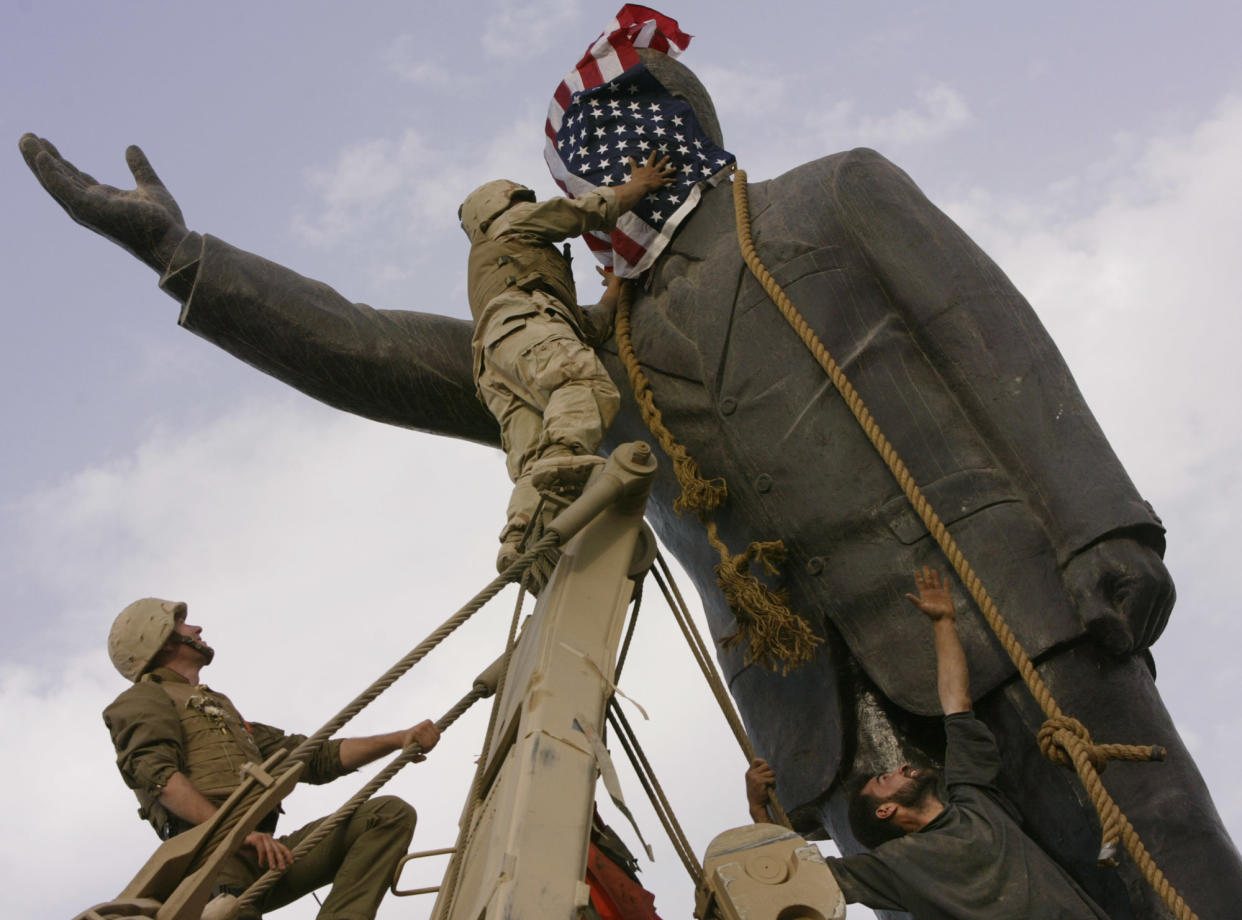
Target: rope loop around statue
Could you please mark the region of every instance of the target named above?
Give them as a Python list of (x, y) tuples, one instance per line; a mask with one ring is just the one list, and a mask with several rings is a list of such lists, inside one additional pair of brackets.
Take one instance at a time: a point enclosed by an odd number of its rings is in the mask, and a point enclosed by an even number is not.
[(709, 543), (720, 559), (715, 568), (719, 585), (738, 625), (735, 633), (724, 641), (726, 646), (744, 645), (746, 660), (784, 671), (810, 661), (823, 638), (816, 635), (808, 622), (790, 609), (787, 594), (764, 583), (750, 571), (751, 562), (758, 562), (769, 575), (777, 575), (786, 551), (781, 540), (751, 542), (743, 552), (734, 554), (720, 536), (713, 514), (727, 500), (728, 488), (724, 478), (704, 479), (696, 461), (668, 428), (654, 400), (651, 384), (641, 367), (633, 347), (630, 322), (633, 299), (632, 284), (624, 284), (619, 301), (615, 326), (618, 350), (644, 422), (671, 461), (681, 491), (673, 506), (678, 513), (687, 510), (696, 513), (703, 525)]
[(1052, 762), (1075, 768), (1100, 817), (1102, 832), (1101, 863), (1114, 864), (1111, 855), (1120, 839), (1149, 884), (1180, 920), (1198, 920), (1195, 915), (1153, 861), (1135, 830), (1104, 787), (1099, 774), (1109, 759), (1139, 760), (1162, 760), (1165, 752), (1159, 746), (1095, 745), (1083, 724), (1064, 715), (1030, 659), (950, 533), (922, 493), (894, 446), (889, 442), (842, 369), (763, 264), (755, 248), (750, 222), (747, 175), (739, 169), (734, 176), (734, 201), (739, 245), (746, 265), (834, 385), (927, 530), (931, 534), (1013, 662), (1047, 719), (1039, 734), (1040, 748)]

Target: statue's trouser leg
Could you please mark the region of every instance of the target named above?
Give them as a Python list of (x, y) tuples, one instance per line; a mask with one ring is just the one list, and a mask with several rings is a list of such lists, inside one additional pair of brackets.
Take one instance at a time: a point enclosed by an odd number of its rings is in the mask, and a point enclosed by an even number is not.
[[(322, 918), (373, 918), (391, 881), (397, 862), (407, 851), (417, 821), (414, 809), (402, 800), (391, 796), (380, 796), (363, 803), (351, 818), (318, 844), (292, 867), (270, 891), (262, 906), (264, 911), (271, 911), (331, 882), (332, 888), (317, 915)], [(291, 849), (315, 827), (312, 823), (281, 839)]]
[[(1203, 920), (1237, 916), (1242, 899), (1242, 861), (1223, 825), (1205, 785), (1158, 694), (1149, 669), (1139, 656), (1116, 659), (1086, 643), (1053, 656), (1038, 667), (1063, 710), (1084, 722), (1095, 741), (1161, 745), (1169, 749), (1166, 762), (1110, 764), (1102, 776), (1104, 784), (1135, 827), (1148, 850), (1173, 885)], [(1161, 903), (1123, 851), (1120, 870), (1093, 869), (1099, 831), (1094, 809), (1073, 771), (1051, 765), (1036, 748), (1035, 734), (1044, 718), (1023, 683), (1014, 681), (980, 701), (975, 709), (997, 735), (1005, 762), (1003, 775), (1022, 786), (1003, 790), (1018, 803), (1027, 821), (1027, 832), (1064, 864), (1105, 907), (1118, 917), (1126, 915), (1106, 902), (1110, 895), (1093, 890), (1093, 880), (1117, 873), (1129, 888), (1136, 918), (1163, 917)]]

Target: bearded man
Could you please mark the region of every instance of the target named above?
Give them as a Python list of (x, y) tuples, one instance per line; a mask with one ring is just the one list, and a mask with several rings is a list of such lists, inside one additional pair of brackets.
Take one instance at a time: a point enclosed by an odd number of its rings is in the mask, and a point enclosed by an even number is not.
[[(892, 771), (863, 778), (851, 794), (849, 820), (855, 836), (873, 851), (826, 860), (846, 899), (879, 909), (906, 910), (922, 920), (1028, 920), (1107, 917), (1067, 873), (1021, 830), (1019, 815), (994, 786), (1002, 761), (991, 731), (972, 714), (966, 654), (957, 631), (956, 615), (947, 580), (927, 566), (915, 576), (919, 595), (906, 595), (932, 622), (937, 666), (938, 692), (944, 715), (946, 748), (944, 772), (904, 764)], [(776, 778), (770, 766), (759, 758), (745, 774), (751, 817), (758, 822), (768, 822), (768, 790)], [(942, 800), (938, 787), (943, 777), (946, 793)]]

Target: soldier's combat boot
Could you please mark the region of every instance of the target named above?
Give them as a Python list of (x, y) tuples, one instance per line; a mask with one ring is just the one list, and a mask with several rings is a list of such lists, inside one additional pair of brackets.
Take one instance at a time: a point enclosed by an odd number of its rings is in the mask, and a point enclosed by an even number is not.
[(538, 491), (562, 494), (580, 492), (594, 470), (605, 462), (604, 458), (591, 454), (559, 454), (545, 457), (533, 462), (530, 467), (531, 483)]

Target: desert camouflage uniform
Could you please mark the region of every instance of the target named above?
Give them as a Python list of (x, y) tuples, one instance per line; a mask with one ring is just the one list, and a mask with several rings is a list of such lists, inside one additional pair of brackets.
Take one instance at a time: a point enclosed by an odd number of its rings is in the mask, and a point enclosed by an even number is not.
[(591, 230), (611, 230), (618, 216), (614, 190), (602, 187), (578, 199), (556, 198), (541, 202), (516, 202), (497, 217), (471, 246), (467, 291), (475, 324), (472, 346), (478, 393), (500, 425), (508, 472), (515, 484), (501, 541), (524, 528), (538, 501), (538, 494), (530, 484), (530, 466), (535, 460), (558, 454), (594, 454), (619, 407), (619, 393), (589, 344), (605, 338), (611, 329), (595, 329), (579, 307), (569, 263), (553, 244)]
[[(140, 801), (140, 812), (165, 840), (191, 827), (163, 808), (158, 799), (173, 772), (183, 773), (200, 793), (215, 805), (220, 805), (240, 782), (239, 769), (246, 761), (261, 762), (280, 748), (292, 750), (305, 736), (289, 735), (271, 726), (246, 722), (227, 697), (201, 684), (196, 686), (169, 668), (155, 668), (118, 696), (103, 712), (117, 752), (117, 767)], [(415, 811), (396, 797), (376, 797), (364, 804), (352, 818), (298, 861), (271, 890), (260, 905), (263, 911), (273, 910), (331, 882), (333, 886), (319, 913), (319, 918), (373, 918), (398, 860), (405, 853), (414, 830)], [(244, 848), (222, 866), (216, 886), (239, 893), (263, 873), (250, 849)], [(309, 761), (301, 779), (309, 783), (325, 783), (347, 772), (339, 760), (340, 741), (329, 741)], [(315, 822), (279, 839), (291, 849), (314, 828)], [(258, 827), (266, 833), (274, 832), (278, 815), (274, 811)]]

